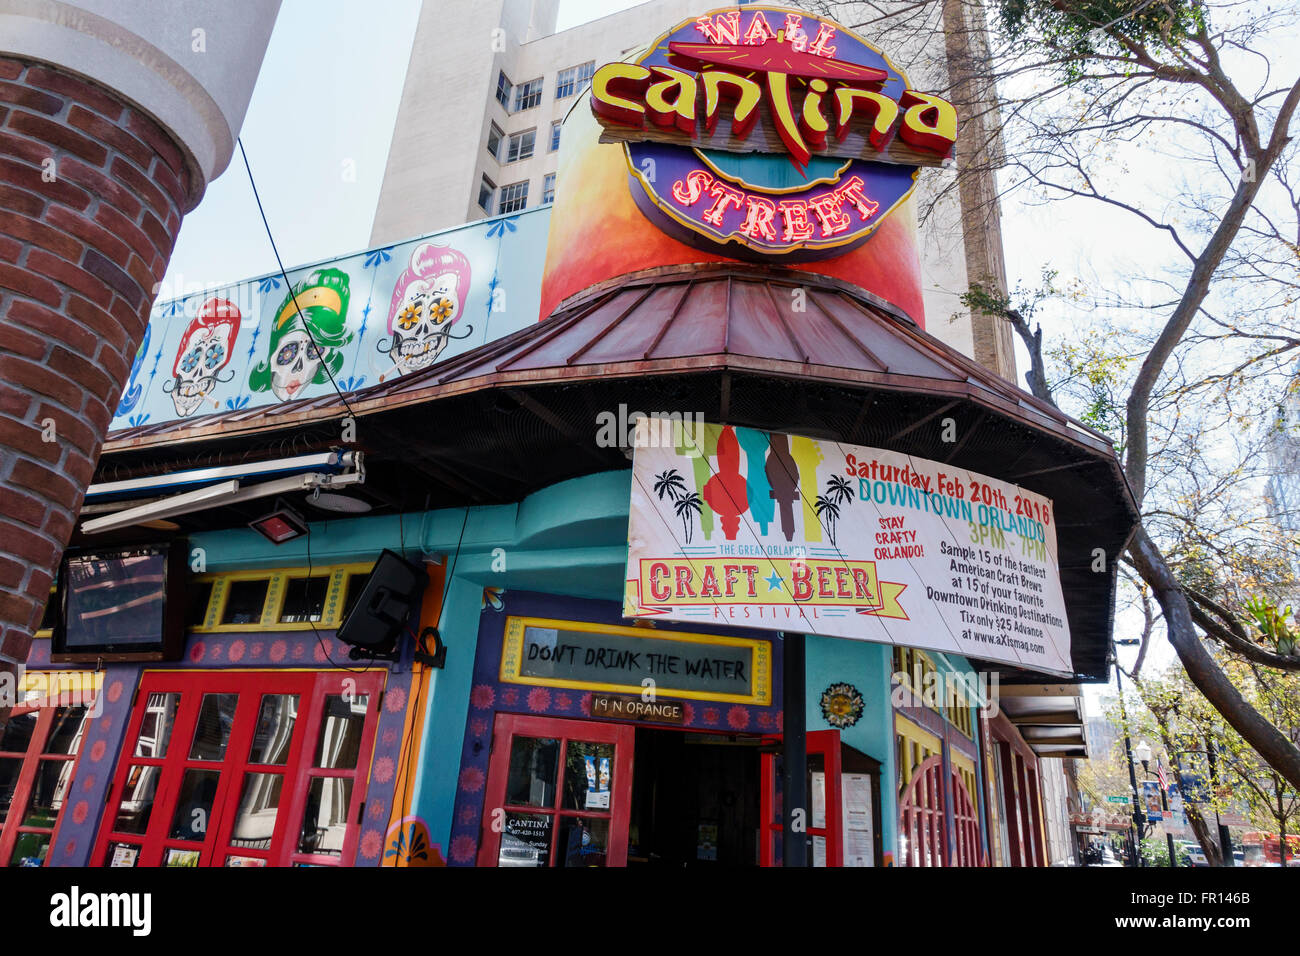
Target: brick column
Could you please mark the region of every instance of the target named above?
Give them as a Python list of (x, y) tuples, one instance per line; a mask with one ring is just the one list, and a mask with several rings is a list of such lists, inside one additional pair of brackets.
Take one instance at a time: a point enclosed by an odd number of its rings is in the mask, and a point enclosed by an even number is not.
[[(142, 336), (158, 283), (163, 277), (183, 215), (198, 200), (182, 150), (152, 119), (106, 88), (47, 64), (0, 57), (0, 671), (25, 661), (59, 561), (70, 536), (104, 438)], [(0, 700), (0, 725), (8, 711)]]

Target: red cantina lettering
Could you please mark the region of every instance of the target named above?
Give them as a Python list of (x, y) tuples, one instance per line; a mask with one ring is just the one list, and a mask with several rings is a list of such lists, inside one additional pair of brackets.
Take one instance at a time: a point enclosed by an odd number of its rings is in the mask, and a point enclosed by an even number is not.
[[(761, 9), (745, 23), (740, 10), (697, 19), (696, 27), (707, 43), (670, 42), (671, 66), (612, 63), (601, 67), (593, 78), (591, 105), (598, 117), (611, 124), (641, 129), (649, 122), (692, 139), (714, 133), (724, 101), (733, 105), (730, 133), (738, 139), (747, 138), (764, 102), (775, 130), (797, 167), (805, 167), (815, 152), (843, 155), (836, 147), (856, 124), (863, 127), (871, 150), (883, 151), (896, 136), (913, 149), (942, 158), (950, 154), (958, 128), (954, 106), (940, 97), (908, 89), (897, 100), (880, 91), (890, 75), (884, 70), (835, 58), (835, 27), (822, 22), (811, 41), (802, 28), (802, 16), (789, 13), (780, 29), (774, 31)], [(732, 198), (720, 189), (717, 203), (744, 203), (744, 197)], [(752, 228), (762, 229), (759, 218)]]

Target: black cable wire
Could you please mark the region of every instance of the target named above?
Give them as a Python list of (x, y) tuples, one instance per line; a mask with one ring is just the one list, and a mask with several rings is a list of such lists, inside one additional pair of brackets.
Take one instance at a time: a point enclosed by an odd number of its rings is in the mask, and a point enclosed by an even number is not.
[[(318, 628), (312, 619), (310, 609), (306, 616), (309, 624), (327, 661), (335, 668), (342, 669), (351, 673), (363, 674), (367, 673), (374, 661), (370, 659), (365, 666), (358, 670), (336, 662), (330, 656), (328, 648), (324, 643)], [(313, 563), (310, 540), (312, 535), (309, 525), (306, 536), (307, 576), (308, 583), (312, 577)]]
[[(291, 282), (284, 267), (268, 222), (241, 138), (237, 142), (247, 173), (256, 203), (263, 222), (265, 231), (272, 248), (281, 275), (284, 279), (295, 308), (300, 316), (302, 314)], [(346, 409), (349, 416), (355, 420), (356, 416), (346, 397), (336, 381), (332, 370), (327, 362), (321, 362), (336, 393)], [(318, 356), (322, 354), (320, 349), (308, 324), (304, 320), (303, 327), (312, 345)]]

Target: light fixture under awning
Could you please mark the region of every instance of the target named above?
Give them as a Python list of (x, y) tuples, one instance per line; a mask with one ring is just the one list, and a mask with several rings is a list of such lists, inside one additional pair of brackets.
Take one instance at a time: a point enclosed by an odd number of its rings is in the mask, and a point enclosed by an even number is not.
[(254, 462), (231, 466), (194, 469), (119, 481), (90, 484), (85, 497), (87, 501), (117, 497), (137, 497), (149, 492), (158, 492), (185, 486), (204, 485), (226, 479), (243, 479), (308, 472), (336, 473), (359, 464), (361, 453), (348, 451), (327, 452)]
[[(334, 467), (332, 471), (309, 471), (245, 486), (239, 477), (227, 477), (212, 484), (123, 509), (82, 523), (81, 529), (84, 534), (101, 533), (147, 522), (297, 491), (308, 492), (318, 489), (334, 489), (365, 482), (362, 452), (343, 452), (320, 456), (308, 456), (236, 467), (240, 469), (261, 467), (254, 475), (274, 474), (280, 464), (324, 457), (331, 461), (321, 463)], [(119, 488), (100, 494), (118, 494), (134, 491), (159, 490), (167, 479), (180, 477), (185, 485), (194, 481), (184, 477), (199, 473), (195, 471), (135, 480), (134, 482), (159, 482), (155, 484), (137, 484), (131, 488)], [(199, 471), (220, 472), (224, 469), (204, 469)], [(132, 482), (118, 482), (111, 485), (126, 485)], [(224, 477), (217, 474), (209, 474), (209, 478)]]

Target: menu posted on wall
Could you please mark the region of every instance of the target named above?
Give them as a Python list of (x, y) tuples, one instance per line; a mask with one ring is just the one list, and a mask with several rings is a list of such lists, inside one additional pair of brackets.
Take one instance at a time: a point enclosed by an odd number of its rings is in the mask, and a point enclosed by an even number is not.
[(739, 427), (648, 418), (638, 421), (631, 496), (624, 616), (790, 631), (931, 649), (1062, 675), (1072, 675), (1069, 631), (1060, 581), (1052, 501), (1010, 483), (934, 461), (883, 450)]

